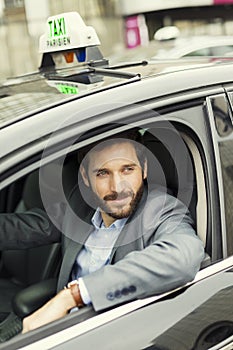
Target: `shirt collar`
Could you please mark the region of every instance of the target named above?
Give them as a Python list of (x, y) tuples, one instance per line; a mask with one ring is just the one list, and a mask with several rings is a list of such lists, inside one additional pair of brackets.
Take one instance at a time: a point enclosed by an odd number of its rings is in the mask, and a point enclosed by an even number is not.
[[(92, 223), (96, 229), (106, 228), (103, 222), (101, 213), (100, 208), (97, 208), (91, 220)], [(119, 219), (114, 221), (107, 229), (112, 228), (118, 229), (122, 229), (126, 222), (128, 218), (122, 218), (124, 219)]]

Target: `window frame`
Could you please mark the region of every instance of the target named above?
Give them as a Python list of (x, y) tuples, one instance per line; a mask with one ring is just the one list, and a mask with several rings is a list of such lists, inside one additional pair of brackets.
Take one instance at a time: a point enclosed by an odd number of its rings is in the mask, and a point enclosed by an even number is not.
[[(224, 179), (222, 166), (222, 162), (220, 152), (220, 143), (226, 141), (233, 140), (233, 132), (231, 135), (223, 136), (219, 135), (215, 121), (215, 115), (213, 107), (213, 100), (224, 97), (226, 105), (225, 105), (231, 115), (228, 117), (232, 118), (232, 114), (231, 105), (229, 102), (229, 97), (225, 94), (220, 94), (211, 96), (207, 100), (207, 105), (209, 116), (210, 126), (212, 134), (213, 146), (215, 156), (217, 179), (218, 177), (218, 188), (220, 208), (221, 222), (221, 226), (223, 243), (223, 257), (225, 258), (229, 256), (228, 249), (230, 235), (227, 231), (226, 205), (226, 199), (227, 197), (225, 191), (224, 191), (226, 184), (224, 184)], [(231, 242), (232, 247), (233, 246), (233, 242)]]

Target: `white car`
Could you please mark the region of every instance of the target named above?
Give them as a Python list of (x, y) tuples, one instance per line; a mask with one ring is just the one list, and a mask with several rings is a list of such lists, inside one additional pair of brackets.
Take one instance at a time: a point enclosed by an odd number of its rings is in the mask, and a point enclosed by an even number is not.
[(233, 56), (233, 36), (206, 36), (179, 37), (172, 39), (150, 41), (149, 46), (141, 46), (131, 49), (122, 50), (110, 56), (109, 59), (111, 63), (116, 64), (123, 62), (135, 62), (141, 60), (167, 60), (174, 60), (182, 58), (186, 58), (189, 60), (201, 57), (206, 58), (211, 57), (215, 60), (221, 58), (227, 59)]
[(233, 56), (233, 36), (213, 36), (209, 35), (189, 36), (184, 37), (180, 36), (179, 32), (177, 28), (172, 26), (160, 28), (154, 35), (155, 43), (158, 47), (158, 51), (153, 58), (170, 59), (177, 59), (182, 57), (197, 56)]

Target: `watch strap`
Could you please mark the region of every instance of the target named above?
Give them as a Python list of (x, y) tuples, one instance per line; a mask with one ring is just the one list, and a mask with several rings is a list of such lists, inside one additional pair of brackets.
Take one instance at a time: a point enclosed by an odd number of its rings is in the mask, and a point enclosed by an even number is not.
[(84, 304), (82, 300), (79, 287), (79, 283), (78, 280), (75, 280), (68, 283), (67, 288), (70, 289), (72, 296), (75, 302), (77, 307), (80, 308), (84, 306)]

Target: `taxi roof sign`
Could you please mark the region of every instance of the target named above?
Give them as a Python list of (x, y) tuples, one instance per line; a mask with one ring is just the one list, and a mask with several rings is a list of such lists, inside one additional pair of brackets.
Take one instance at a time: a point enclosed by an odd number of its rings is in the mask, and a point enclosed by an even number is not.
[(94, 28), (86, 25), (80, 15), (76, 12), (67, 12), (54, 16), (48, 17), (46, 31), (40, 38), (39, 47), (39, 51), (42, 53), (49, 53), (61, 51), (73, 50), (86, 47), (100, 45), (99, 39)]

